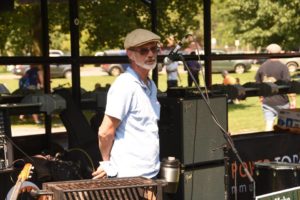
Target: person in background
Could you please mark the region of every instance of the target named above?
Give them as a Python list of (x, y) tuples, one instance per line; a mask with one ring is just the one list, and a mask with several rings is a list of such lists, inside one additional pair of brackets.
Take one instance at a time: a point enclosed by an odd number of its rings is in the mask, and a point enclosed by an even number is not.
[[(193, 76), (195, 79), (198, 85), (200, 85), (199, 76), (199, 72), (201, 69), (201, 64), (197, 61), (199, 60), (191, 60), (186, 62), (187, 66), (191, 71), (192, 75), (190, 73), (188, 73), (188, 85), (190, 88), (193, 84), (193, 81), (192, 76)], [(185, 50), (187, 53), (188, 54), (192, 55), (196, 55), (196, 53), (198, 49), (198, 44), (195, 42), (191, 42)]]
[(155, 178), (160, 170), (159, 151), (158, 121), (160, 117), (160, 105), (157, 99), (157, 88), (155, 84), (149, 77), (149, 72), (155, 68), (157, 64), (157, 55), (160, 50), (158, 46), (161, 37), (145, 29), (136, 29), (126, 35), (124, 43), (125, 49), (130, 62), (130, 67), (114, 81), (109, 90), (107, 96), (107, 101), (104, 118), (100, 126), (98, 134), (99, 138), (99, 148), (103, 159), (96, 171), (92, 173), (93, 179), (97, 179), (107, 177), (133, 177), (140, 176), (148, 178)]
[[(165, 64), (165, 67), (167, 75), (167, 88), (173, 87), (177, 87), (178, 85), (178, 79), (180, 82), (180, 76), (178, 70), (179, 63), (176, 61), (173, 62)], [(171, 36), (167, 38), (167, 46), (166, 48), (168, 52), (166, 53), (168, 53), (175, 48), (176, 44), (176, 42), (173, 36)]]
[[(19, 87), (20, 89), (39, 90), (43, 88), (43, 73), (41, 67), (32, 65), (30, 65), (30, 68), (26, 72), (21, 78), (19, 81)], [(35, 123), (37, 124), (41, 124), (41, 122), (38, 114), (32, 114), (32, 118)], [(19, 118), (22, 121), (26, 121), (25, 116), (26, 115), (20, 115)]]
[(193, 34), (191, 33), (189, 33), (185, 35), (184, 40), (185, 43), (189, 44), (196, 41), (195, 40), (195, 39)]
[(223, 82), (224, 85), (232, 85), (237, 84), (237, 82), (235, 78), (229, 75), (228, 71), (227, 70), (223, 70), (222, 72)]
[(194, 52), (198, 55), (199, 54), (201, 54), (201, 47), (199, 43), (197, 41), (195, 37), (192, 33), (188, 33), (184, 38), (182, 41), (182, 45), (186, 47), (185, 50), (186, 53), (189, 54), (192, 52)]
[(23, 89), (23, 88), (36, 90), (37, 89), (42, 89), (43, 87), (43, 73), (40, 67), (38, 66), (30, 65), (30, 67), (29, 68), (21, 78), (19, 81), (19, 88)]
[[(269, 131), (273, 130), (273, 125), (275, 120), (278, 115), (280, 109), (296, 108), (296, 94), (278, 94), (270, 96), (262, 96), (259, 98), (262, 105), (262, 109), (264, 114), (265, 122), (265, 131)], [(260, 67), (255, 75), (255, 79), (257, 83), (270, 82), (274, 83), (279, 80), (284, 81), (290, 81), (290, 75), (287, 66), (282, 63), (279, 59), (275, 58), (271, 58), (264, 62)], [(281, 53), (281, 47), (277, 44), (269, 44), (266, 49), (268, 53)]]
[[(228, 71), (227, 70), (223, 70), (222, 73), (223, 81), (223, 85), (232, 85), (239, 84), (239, 79), (233, 77), (229, 75)], [(237, 99), (228, 99), (228, 103), (230, 103), (239, 104), (239, 100)]]
[(177, 87), (178, 85), (178, 79), (180, 82), (180, 76), (178, 71), (178, 67), (179, 65), (177, 61), (171, 63), (169, 64), (164, 65), (166, 66), (167, 78), (167, 86), (168, 88), (173, 87)]

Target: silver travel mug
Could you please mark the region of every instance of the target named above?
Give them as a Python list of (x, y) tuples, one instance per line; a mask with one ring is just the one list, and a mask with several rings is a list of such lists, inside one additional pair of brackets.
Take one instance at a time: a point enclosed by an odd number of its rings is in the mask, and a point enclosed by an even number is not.
[(164, 192), (169, 193), (176, 193), (178, 188), (180, 173), (180, 164), (179, 160), (174, 157), (167, 157), (169, 158), (164, 158), (162, 161), (160, 171), (160, 177), (166, 181), (168, 183), (166, 187), (164, 187)]

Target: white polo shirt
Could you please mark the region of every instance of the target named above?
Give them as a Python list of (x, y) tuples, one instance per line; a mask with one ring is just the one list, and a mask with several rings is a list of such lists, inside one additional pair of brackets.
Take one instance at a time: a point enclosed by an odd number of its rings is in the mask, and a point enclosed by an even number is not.
[(122, 120), (116, 131), (115, 140), (112, 148), (110, 160), (112, 165), (118, 172), (118, 177), (124, 177), (141, 176), (151, 178), (157, 175), (160, 169), (159, 152), (159, 144), (158, 127), (157, 123), (160, 116), (160, 105), (157, 99), (157, 90), (156, 86), (152, 80), (149, 80), (149, 86), (146, 86), (136, 73), (129, 66), (125, 73), (121, 74), (113, 83), (108, 92), (105, 114)]

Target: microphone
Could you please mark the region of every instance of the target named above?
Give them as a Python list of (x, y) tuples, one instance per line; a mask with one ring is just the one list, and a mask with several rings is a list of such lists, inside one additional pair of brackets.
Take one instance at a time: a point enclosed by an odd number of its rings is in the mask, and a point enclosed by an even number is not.
[(164, 62), (165, 65), (168, 65), (172, 63), (173, 61), (174, 63), (175, 58), (179, 57), (178, 56), (178, 52), (181, 48), (182, 46), (182, 42), (179, 42), (171, 51), (168, 56), (165, 57), (163, 62)]

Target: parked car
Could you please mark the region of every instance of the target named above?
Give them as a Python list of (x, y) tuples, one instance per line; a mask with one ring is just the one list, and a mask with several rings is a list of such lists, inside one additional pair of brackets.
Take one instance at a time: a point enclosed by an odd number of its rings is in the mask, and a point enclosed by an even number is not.
[[(104, 52), (103, 51), (100, 51), (96, 52), (94, 56), (104, 56)], [(100, 67), (101, 65), (97, 63), (97, 64), (94, 65), (94, 67)]]
[(288, 68), (290, 72), (295, 72), (300, 69), (300, 57), (293, 57), (291, 58), (280, 58), (279, 60), (285, 64)]
[[(101, 69), (109, 74), (109, 75), (114, 76), (118, 76), (125, 71), (130, 64), (128, 63), (115, 63), (113, 64), (102, 64), (100, 65)], [(102, 56), (117, 56), (117, 55), (121, 56), (126, 55), (126, 50), (106, 50), (108, 51), (104, 51)], [(100, 53), (99, 57), (101, 55)]]
[[(225, 70), (229, 72), (234, 72), (240, 74), (250, 70), (253, 62), (251, 59), (241, 59), (239, 60), (213, 60), (212, 63), (212, 73), (220, 73), (224, 70)], [(222, 54), (227, 54), (227, 52), (223, 50), (214, 49), (210, 51), (212, 52), (211, 53), (215, 55)], [(204, 67), (204, 60), (201, 60), (200, 62)], [(202, 49), (199, 54), (202, 54), (203, 56), (204, 52)], [(242, 52), (238, 52), (236, 53), (240, 53)]]
[[(71, 65), (69, 64), (51, 64), (50, 67), (50, 74), (51, 78), (70, 78), (72, 73), (71, 70)], [(29, 71), (30, 65), (15, 65), (12, 71), (12, 73), (17, 75), (21, 75), (21, 76), (25, 74), (28, 69)], [(62, 51), (60, 50), (50, 50), (49, 53), (50, 53), (49, 56), (52, 57), (57, 57), (62, 56), (64, 55)]]
[[(253, 61), (249, 59), (243, 59), (239, 60), (216, 60), (212, 61), (212, 72), (215, 73), (219, 73), (223, 71), (223, 70), (227, 70), (229, 72), (234, 72), (240, 74), (250, 70), (252, 65)], [(212, 54), (226, 54), (226, 52), (222, 50), (212, 50)]]
[(64, 56), (64, 55), (63, 51), (59, 50), (49, 50), (49, 56), (51, 57), (55, 57)]

